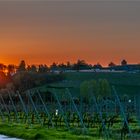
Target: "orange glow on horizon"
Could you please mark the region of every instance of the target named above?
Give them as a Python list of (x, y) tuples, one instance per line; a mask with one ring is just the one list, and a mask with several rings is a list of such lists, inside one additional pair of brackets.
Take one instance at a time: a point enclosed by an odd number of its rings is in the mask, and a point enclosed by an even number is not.
[(126, 59), (130, 63), (140, 63), (140, 27), (139, 29), (140, 21), (140, 4), (134, 3), (132, 4), (128, 2), (124, 3), (118, 2), (119, 3), (108, 2), (86, 2), (88, 3), (72, 2), (42, 2), (38, 1), (37, 3), (32, 1), (29, 2), (25, 1), (20, 2), (17, 1), (13, 2), (7, 2), (9, 3), (0, 2), (0, 19), (1, 17), (0, 28), (1, 33), (0, 36), (0, 49), (1, 53), (0, 58), (0, 63), (9, 64), (13, 64), (18, 65), (21, 60), (25, 60), (26, 64), (45, 64), (49, 65), (54, 62), (59, 63), (66, 63), (68, 60), (72, 63), (76, 62), (79, 59), (84, 60), (88, 63), (93, 64), (101, 63), (100, 64), (106, 67), (111, 61), (119, 65), (122, 59)]
[[(18, 66), (21, 60), (25, 60), (27, 66), (28, 65), (32, 65), (32, 64), (36, 65), (45, 64), (49, 66), (54, 62), (58, 64), (62, 63), (66, 64), (68, 61), (73, 64), (73, 63), (77, 62), (78, 59), (73, 60), (75, 59), (66, 60), (60, 59), (58, 61), (56, 57), (56, 59), (48, 60), (49, 61), (45, 60), (47, 61), (38, 60), (38, 61), (33, 59), (33, 60), (24, 59), (24, 58), (22, 59), (8, 60), (0, 59), (0, 63), (7, 65), (12, 64), (16, 65), (17, 66)], [(78, 58), (81, 60), (85, 60), (88, 64), (96, 65), (94, 64), (100, 63), (101, 65), (107, 67), (110, 62), (114, 62), (115, 64), (120, 65), (121, 61), (123, 58), (119, 60), (115, 59), (117, 60), (112, 61), (112, 60), (107, 62), (105, 61), (97, 61), (99, 60), (95, 61), (97, 60), (94, 61), (90, 60), (92, 61), (87, 61), (84, 59), (82, 59)], [(128, 62), (128, 64), (140, 64), (139, 62), (131, 61), (129, 61), (126, 59)]]

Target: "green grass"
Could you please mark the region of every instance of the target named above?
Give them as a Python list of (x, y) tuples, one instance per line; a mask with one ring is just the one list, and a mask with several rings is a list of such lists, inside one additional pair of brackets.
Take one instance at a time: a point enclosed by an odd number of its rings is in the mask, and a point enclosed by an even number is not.
[[(98, 129), (96, 128), (91, 128), (86, 131), (84, 129), (80, 128), (73, 128), (70, 130), (68, 130), (64, 128), (50, 128), (42, 127), (38, 125), (34, 125), (30, 126), (23, 124), (4, 124), (0, 123), (0, 134), (3, 134), (12, 137), (14, 137), (26, 140), (105, 140), (105, 137), (99, 137), (98, 134)], [(119, 124), (115, 124), (115, 127), (111, 129), (111, 132), (112, 138), (107, 139), (109, 140), (119, 140), (120, 138), (120, 126)], [(136, 140), (135, 138), (133, 139), (129, 137), (128, 136), (126, 140)], [(136, 128), (135, 126), (134, 126), (135, 130)], [(137, 130), (139, 130), (139, 128), (137, 128)], [(139, 131), (138, 132), (139, 134)], [(116, 133), (117, 132), (119, 133)]]
[[(104, 140), (105, 136), (106, 135), (102, 135), (102, 137), (99, 137), (99, 128), (100, 128), (99, 124), (95, 123), (94, 127), (85, 129), (81, 128), (78, 127), (76, 123), (74, 127), (72, 125), (70, 128), (70, 130), (66, 129), (66, 127), (62, 126), (60, 127), (50, 128), (49, 129), (47, 125), (41, 126), (41, 125), (37, 123), (31, 124), (26, 124), (21, 121), (19, 122), (21, 123), (14, 123), (14, 119), (12, 123), (4, 122), (3, 124), (1, 119), (0, 122), (0, 134), (3, 134), (8, 136), (20, 138), (26, 140), (72, 140)], [(123, 123), (122, 125), (122, 120), (121, 116), (119, 116), (116, 121), (118, 121), (109, 129), (110, 130), (106, 129), (108, 134), (109, 134), (109, 139), (107, 140), (119, 140), (121, 135), (121, 130)], [(131, 123), (129, 123), (129, 126), (133, 134), (133, 138), (128, 135), (126, 140), (136, 140), (136, 138), (140, 138), (140, 128), (136, 117), (135, 116), (131, 117), (133, 118)]]
[[(76, 72), (72, 73), (64, 73), (65, 80), (63, 81), (51, 84), (49, 84), (49, 86), (56, 88), (57, 92), (65, 90), (65, 88), (69, 88), (74, 98), (76, 95), (76, 97), (79, 96), (80, 90), (80, 84), (84, 81), (94, 79), (96, 80), (101, 79), (107, 79), (109, 81), (110, 85), (114, 85), (119, 95), (126, 95), (126, 94), (130, 96), (137, 95), (139, 95), (140, 93), (140, 73), (104, 73), (86, 72)], [(48, 84), (45, 85), (40, 87), (34, 88), (35, 89), (39, 89), (43, 91), (46, 91), (47, 86), (48, 88)], [(57, 89), (58, 87), (58, 91)]]
[(123, 95), (126, 94), (131, 96), (132, 95), (136, 95), (140, 94), (140, 73), (101, 73), (83, 72), (76, 72), (74, 73), (65, 73), (65, 82), (61, 82), (59, 83), (53, 84), (54, 86), (63, 87), (70, 87), (70, 89), (73, 94), (73, 97), (76, 93), (78, 95), (80, 90), (79, 89), (80, 85), (83, 81), (87, 80), (96, 79), (94, 80), (103, 79), (107, 79), (109, 81), (110, 85), (115, 85), (117, 91), (119, 95)]
[(67, 80), (77, 81), (81, 81), (93, 79), (107, 79), (111, 84), (120, 85), (139, 85), (140, 87), (140, 74), (138, 73), (99, 73), (83, 72), (85, 73), (80, 72), (77, 72), (73, 73), (66, 73), (65, 76)]
[[(57, 93), (57, 96), (58, 94), (61, 100), (62, 96), (65, 100), (66, 99), (68, 98), (67, 94), (65, 94), (65, 88), (69, 88), (70, 91), (73, 97), (77, 97), (76, 98), (80, 96), (80, 85), (83, 81), (87, 81), (93, 79), (97, 80), (100, 79), (107, 79), (112, 87), (112, 85), (114, 85), (118, 95), (122, 96), (127, 95), (130, 97), (134, 97), (134, 95), (137, 99), (137, 96), (140, 96), (140, 73), (104, 73), (86, 72), (76, 72), (72, 73), (64, 73), (65, 80), (60, 82), (54, 83), (48, 85), (48, 84), (45, 85), (40, 87), (34, 88), (34, 90), (39, 89), (43, 92), (46, 92), (46, 90), (51, 92), (52, 89), (50, 87), (48, 90), (48, 86), (54, 88)], [(113, 91), (112, 94), (113, 96)]]
[[(0, 124), (0, 134), (9, 135), (7, 136), (15, 137), (27, 140), (103, 140), (103, 138), (95, 137), (94, 137), (91, 135), (83, 134), (83, 130), (82, 132), (81, 129), (73, 129), (73, 131), (69, 131), (63, 128), (58, 129), (52, 128), (48, 129), (43, 127), (37, 126), (30, 126), (30, 127), (25, 125), (19, 124)], [(96, 131), (93, 132), (96, 133)]]

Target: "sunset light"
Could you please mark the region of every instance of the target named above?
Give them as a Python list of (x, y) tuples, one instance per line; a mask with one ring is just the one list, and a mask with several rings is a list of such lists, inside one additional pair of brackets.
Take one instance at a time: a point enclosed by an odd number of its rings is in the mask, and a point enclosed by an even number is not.
[(18, 64), (20, 60), (25, 59), (29, 64), (34, 63), (41, 63), (50, 65), (53, 62), (65, 62), (70, 61), (74, 62), (78, 59), (83, 59), (90, 63), (94, 64), (99, 62), (103, 65), (107, 65), (111, 60), (118, 64), (123, 58), (127, 59), (131, 63), (140, 63), (139, 51), (140, 39), (139, 40), (140, 32), (140, 27), (139, 29), (140, 20), (139, 15), (140, 11), (139, 4), (135, 3), (127, 2), (129, 3), (124, 2), (118, 3), (120, 2), (99, 2), (95, 1), (81, 2), (74, 2), (74, 3), (66, 1), (63, 2), (59, 1), (55, 3), (50, 1), (14, 1), (8, 2), (0, 1), (0, 18), (1, 16), (0, 29), (1, 32), (0, 37), (0, 46), (1, 52), (0, 61), (6, 64), (11, 63)]
[(0, 0), (0, 140), (140, 140), (140, 0)]

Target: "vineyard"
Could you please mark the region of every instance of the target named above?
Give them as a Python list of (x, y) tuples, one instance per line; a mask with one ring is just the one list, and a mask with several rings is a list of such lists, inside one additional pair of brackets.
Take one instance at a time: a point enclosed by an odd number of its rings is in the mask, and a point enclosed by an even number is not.
[(95, 137), (106, 139), (122, 140), (126, 139), (131, 140), (136, 140), (140, 138), (140, 108), (139, 97), (134, 96), (134, 97), (122, 99), (118, 94), (114, 86), (112, 88), (113, 93), (112, 97), (108, 97), (99, 101), (92, 93), (90, 97), (89, 102), (78, 99), (80, 98), (73, 97), (69, 89), (70, 88), (58, 88), (60, 89), (52, 88), (46, 88), (45, 94), (39, 89), (29, 90), (23, 93), (16, 92), (6, 90), (4, 94), (0, 93), (0, 114), (2, 123), (17, 124), (26, 124), (28, 127), (33, 126), (39, 126), (48, 129), (56, 129), (60, 128), (69, 131), (77, 133), (86, 135), (90, 135), (94, 138)]

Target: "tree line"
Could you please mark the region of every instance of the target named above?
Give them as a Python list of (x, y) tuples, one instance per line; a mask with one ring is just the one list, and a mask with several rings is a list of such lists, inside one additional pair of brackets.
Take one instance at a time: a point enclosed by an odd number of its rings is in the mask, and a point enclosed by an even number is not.
[(84, 61), (86, 60), (77, 60), (77, 62), (73, 63), (69, 62), (65, 63), (57, 63), (53, 62), (50, 66), (45, 65), (47, 64), (33, 65), (35, 64), (30, 65), (26, 65), (25, 61), (23, 59), (18, 66), (11, 64), (7, 66), (1, 63), (0, 66), (0, 71), (6, 72), (8, 74), (14, 74), (14, 73), (23, 71), (34, 72), (42, 73), (49, 72), (57, 71), (72, 70), (88, 69), (90, 69), (94, 67), (98, 68), (102, 68), (102, 67), (99, 63), (93, 66), (92, 65), (87, 63), (87, 62)]
[[(11, 74), (11, 75), (15, 73), (23, 71), (34, 72), (42, 73), (49, 72), (57, 71), (74, 70), (80, 70), (97, 69), (102, 69), (103, 67), (100, 63), (94, 64), (95, 65), (89, 64), (84, 60), (82, 60), (78, 59), (75, 63), (72, 63), (68, 61), (69, 62), (63, 63), (56, 63), (54, 62), (49, 66), (45, 64), (36, 65), (32, 64), (33, 65), (27, 65), (24, 60), (21, 60), (20, 64), (17, 66), (13, 64), (5, 65), (1, 63), (0, 64), (0, 71), (3, 72), (8, 73), (6, 74)], [(124, 66), (128, 64), (127, 61), (128, 60), (123, 59), (120, 63), (121, 66)], [(118, 65), (113, 62), (110, 62), (108, 65), (108, 67), (114, 67)]]
[[(94, 65), (90, 64), (89, 64), (84, 60), (77, 60), (77, 62), (73, 63), (69, 62), (65, 63), (53, 63), (49, 66), (45, 65), (47, 64), (33, 65), (27, 65), (23, 59), (19, 64), (18, 66), (17, 66), (13, 64), (5, 65), (1, 63), (0, 66), (0, 88), (3, 88), (7, 86), (11, 88), (15, 87), (13, 88), (16, 90), (24, 90), (35, 87), (36, 86), (40, 86), (47, 83), (55, 82), (61, 80), (65, 79), (64, 78), (63, 72), (64, 72), (67, 70), (73, 70), (77, 71), (82, 70), (97, 69), (101, 69), (103, 68), (101, 64), (98, 63)], [(122, 60), (121, 63), (122, 66), (127, 65), (127, 61), (126, 60)], [(112, 61), (110, 64), (109, 62), (109, 67), (111, 67), (115, 66), (115, 65)]]
[(0, 64), (0, 89), (5, 89), (3, 88), (9, 89), (14, 91), (18, 90), (22, 92), (23, 91), (39, 86), (41, 86), (45, 84), (48, 84), (54, 82), (60, 81), (64, 79), (64, 75), (61, 73), (54, 73), (50, 72), (49, 68), (45, 65), (39, 65), (39, 67), (35, 66), (36, 65), (27, 66), (24, 60), (22, 60), (18, 66), (12, 65), (5, 66), (4, 64)]

